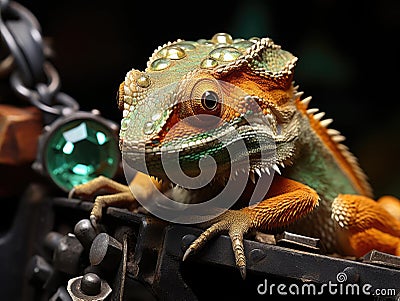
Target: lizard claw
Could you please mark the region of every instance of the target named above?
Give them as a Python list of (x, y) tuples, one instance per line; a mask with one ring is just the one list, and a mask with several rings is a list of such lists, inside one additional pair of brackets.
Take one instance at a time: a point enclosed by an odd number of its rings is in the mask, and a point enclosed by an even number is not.
[(185, 261), (191, 254), (196, 252), (200, 249), (213, 237), (222, 232), (228, 232), (231, 239), (235, 259), (235, 263), (238, 268), (243, 279), (246, 279), (246, 261), (243, 243), (243, 237), (247, 232), (253, 228), (252, 225), (251, 216), (246, 211), (240, 210), (228, 210), (213, 221), (214, 223), (208, 228), (193, 242), (191, 244), (185, 252), (183, 256), (183, 261)]
[(68, 200), (71, 200), (73, 197), (76, 191), (75, 187), (74, 187), (69, 191), (68, 196)]
[(90, 216), (90, 221), (92, 225), (94, 228), (95, 229), (97, 230), (98, 229), (98, 225), (96, 216), (92, 214)]
[(186, 250), (183, 256), (182, 261), (185, 261), (187, 259), (194, 249), (192, 246), (189, 246)]
[(102, 212), (103, 208), (105, 205), (103, 200), (104, 196), (100, 196), (98, 197), (97, 197), (93, 205), (90, 215), (90, 219), (91, 223), (95, 229), (98, 229), (99, 224), (97, 223), (101, 220), (102, 216)]

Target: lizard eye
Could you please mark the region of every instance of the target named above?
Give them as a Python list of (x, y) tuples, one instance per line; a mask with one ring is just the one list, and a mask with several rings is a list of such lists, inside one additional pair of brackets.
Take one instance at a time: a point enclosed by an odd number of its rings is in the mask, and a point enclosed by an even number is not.
[(194, 115), (199, 114), (205, 114), (210, 115), (219, 116), (221, 112), (222, 102), (222, 93), (221, 88), (219, 84), (215, 79), (210, 79), (208, 78), (199, 80), (192, 88), (191, 93), (191, 103), (192, 111)]
[(216, 109), (218, 107), (219, 99), (218, 94), (213, 91), (205, 91), (201, 97), (201, 103), (204, 109), (212, 111)]
[(186, 120), (191, 126), (204, 129), (214, 127), (221, 121), (222, 116), (224, 113), (223, 97), (224, 93), (220, 84), (215, 78), (202, 78), (191, 84), (185, 90), (185, 96), (186, 100), (181, 102), (179, 108), (179, 118), (182, 120)]

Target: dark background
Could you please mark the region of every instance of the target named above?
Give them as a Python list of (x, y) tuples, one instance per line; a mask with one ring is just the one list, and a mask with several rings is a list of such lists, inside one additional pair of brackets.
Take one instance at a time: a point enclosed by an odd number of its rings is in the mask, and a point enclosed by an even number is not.
[(62, 91), (78, 100), (83, 110), (99, 109), (104, 116), (118, 122), (121, 115), (117, 108), (115, 97), (119, 83), (123, 80), (126, 72), (132, 68), (144, 70), (148, 58), (159, 45), (178, 39), (194, 40), (211, 37), (215, 32), (227, 32), (236, 37), (268, 36), (285, 49), (299, 57), (294, 79), (307, 96), (314, 96), (310, 105), (326, 112), (326, 117), (335, 119), (331, 127), (342, 132), (347, 138), (346, 142), (368, 175), (376, 195), (393, 194), (400, 198), (400, 153), (398, 112), (400, 108), (398, 87), (400, 15), (400, 1), (393, 0), (365, 1), (260, 1), (164, 1), (158, 4), (153, 1), (120, 1), (36, 0), (32, 1), (17, 1), (34, 13), (41, 25), (43, 36), (51, 39), (54, 52), (52, 60), (61, 76)]

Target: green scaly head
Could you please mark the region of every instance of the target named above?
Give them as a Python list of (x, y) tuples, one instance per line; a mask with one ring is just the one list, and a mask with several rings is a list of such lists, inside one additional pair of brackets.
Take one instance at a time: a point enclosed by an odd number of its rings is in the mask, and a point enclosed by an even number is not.
[[(229, 177), (229, 171), (255, 173), (279, 171), (278, 164), (283, 165), (289, 162), (293, 154), (298, 124), (295, 105), (296, 91), (292, 84), (292, 72), (297, 58), (274, 43), (269, 38), (233, 39), (229, 34), (220, 33), (213, 36), (211, 40), (186, 41), (180, 40), (168, 43), (156, 49), (150, 58), (144, 72), (134, 69), (128, 72), (119, 90), (118, 102), (123, 114), (120, 133), (120, 146), (124, 157), (136, 168), (160, 179), (166, 179), (165, 167), (174, 160), (179, 160), (179, 166), (185, 174), (193, 177), (199, 174), (202, 168), (216, 167), (217, 178), (222, 179)], [(214, 158), (206, 161), (200, 162), (203, 158)]]

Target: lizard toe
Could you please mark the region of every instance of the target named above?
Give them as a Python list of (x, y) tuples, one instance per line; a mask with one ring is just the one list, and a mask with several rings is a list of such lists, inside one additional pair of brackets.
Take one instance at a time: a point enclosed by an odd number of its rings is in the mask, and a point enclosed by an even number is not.
[(197, 252), (208, 242), (215, 236), (223, 232), (227, 232), (232, 242), (232, 247), (235, 259), (235, 263), (238, 268), (243, 279), (246, 277), (246, 260), (243, 242), (244, 235), (251, 229), (251, 218), (247, 212), (239, 210), (228, 210), (210, 222), (213, 224), (208, 228), (193, 242), (191, 244), (185, 252), (183, 256), (183, 260), (186, 260), (190, 254)]
[(217, 222), (213, 224), (202, 233), (201, 234), (197, 239), (192, 242), (185, 252), (183, 256), (183, 261), (185, 261), (189, 256), (189, 255), (198, 251), (212, 238), (223, 231), (228, 229), (224, 223), (222, 222)]
[(105, 205), (105, 204), (103, 200), (104, 196), (100, 196), (95, 199), (90, 215), (90, 220), (94, 228), (97, 229), (98, 227), (98, 222), (101, 220), (102, 216), (102, 212)]
[(71, 200), (74, 196), (76, 192), (76, 188), (74, 187), (69, 191), (68, 196), (68, 200)]
[(91, 214), (90, 217), (90, 221), (95, 230), (99, 229), (98, 228), (98, 224), (97, 221), (98, 219), (95, 215)]

